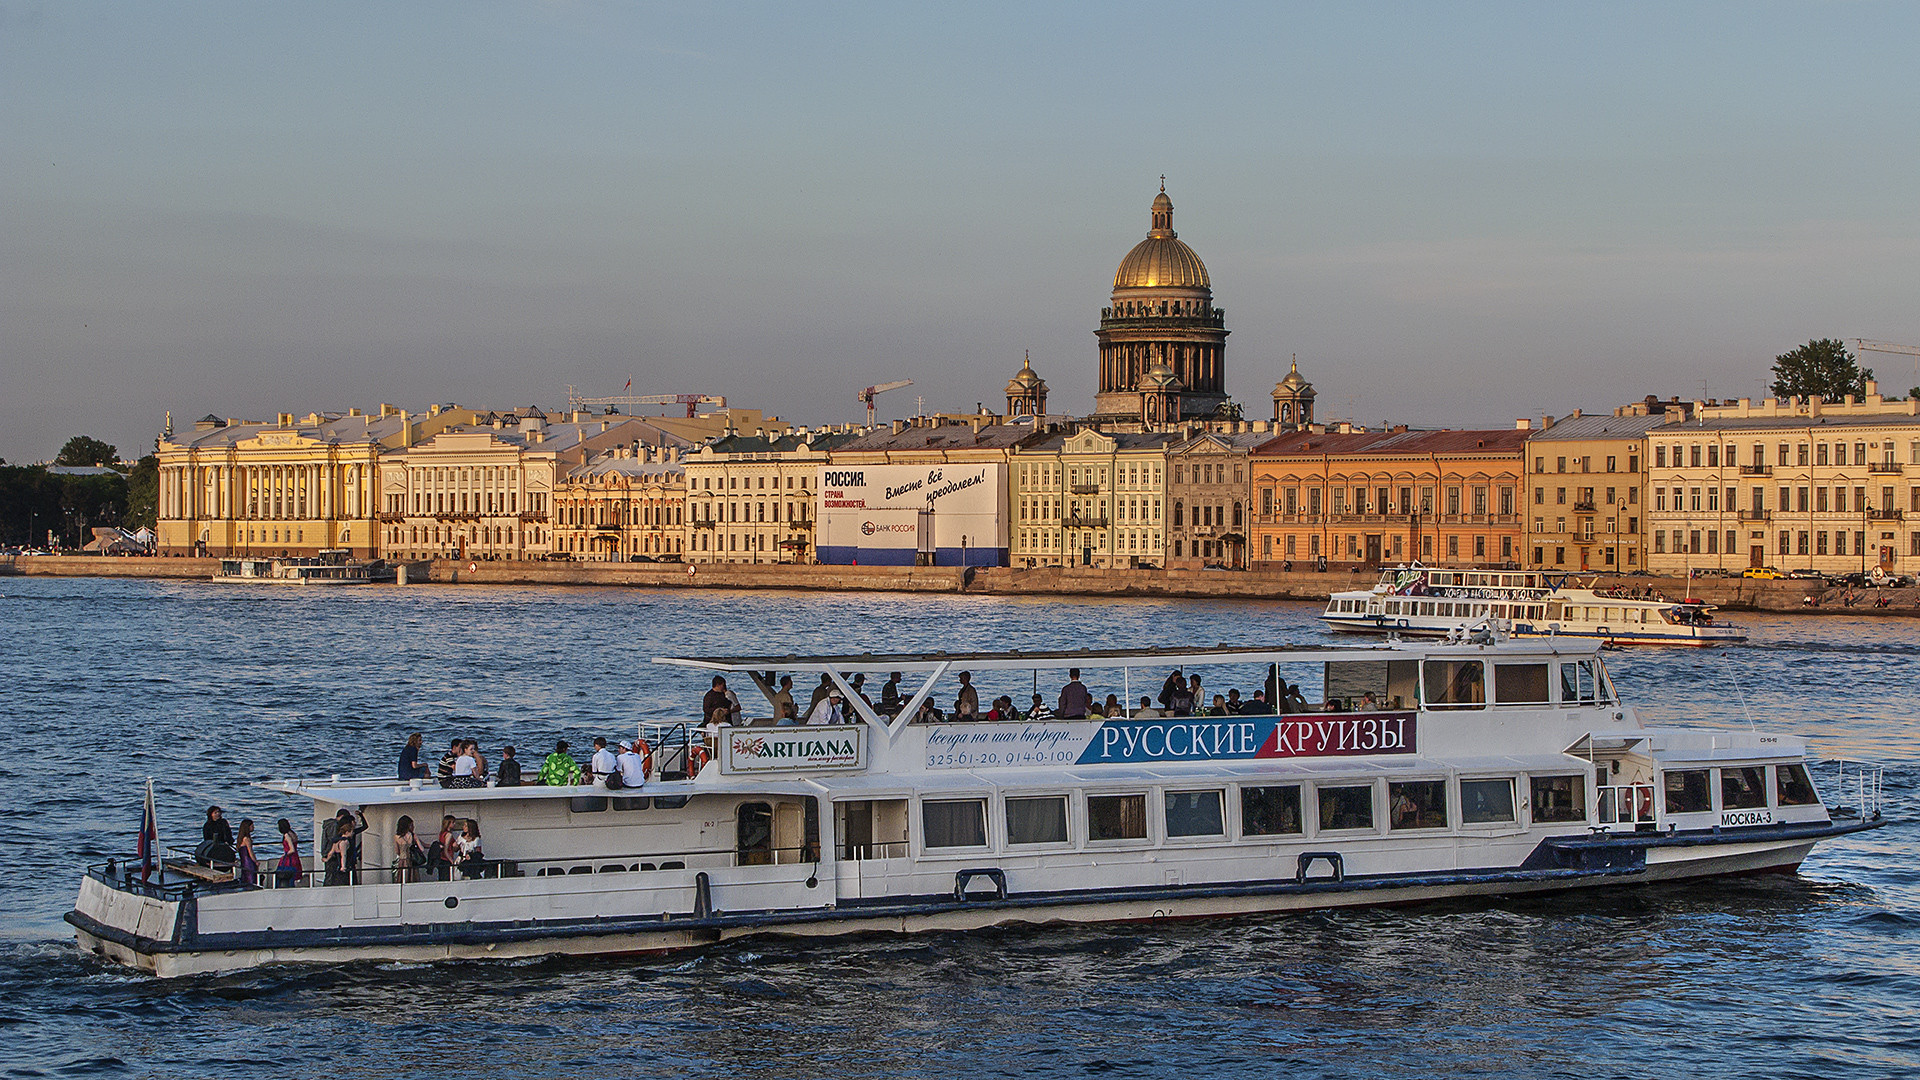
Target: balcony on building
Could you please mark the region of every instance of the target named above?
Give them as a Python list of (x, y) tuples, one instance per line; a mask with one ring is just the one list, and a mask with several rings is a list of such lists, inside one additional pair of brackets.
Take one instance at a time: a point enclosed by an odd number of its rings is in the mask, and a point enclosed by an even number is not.
[(1869, 464), (1868, 471), (1872, 474), (1892, 474), (1897, 475), (1902, 473), (1902, 467), (1899, 463), (1888, 460)]
[(1772, 512), (1764, 509), (1738, 511), (1737, 519), (1742, 522), (1760, 522), (1770, 520)]
[(1740, 474), (1744, 476), (1771, 476), (1773, 467), (1765, 464), (1751, 464), (1738, 467)]
[(1069, 489), (1070, 493), (1078, 495), (1098, 494), (1102, 488), (1097, 484), (1072, 484)]
[(1104, 516), (1090, 516), (1068, 515), (1063, 522), (1066, 526), (1072, 528), (1105, 528), (1109, 523), (1109, 519)]
[(1879, 521), (1898, 521), (1903, 520), (1903, 512), (1897, 509), (1869, 509), (1866, 514), (1868, 520)]

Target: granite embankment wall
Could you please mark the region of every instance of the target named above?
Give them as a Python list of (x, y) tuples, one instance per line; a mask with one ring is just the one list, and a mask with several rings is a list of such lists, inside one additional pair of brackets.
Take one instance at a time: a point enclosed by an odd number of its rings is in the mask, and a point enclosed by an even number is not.
[[(409, 581), (469, 585), (604, 585), (634, 587), (919, 592), (989, 595), (1153, 597), (1322, 601), (1334, 591), (1368, 587), (1376, 578), (1373, 572), (1122, 570), (1082, 568), (1004, 568), (894, 567), (752, 564), (698, 564), (639, 564), (509, 561), (472, 563), (443, 560), (409, 565)], [(1695, 596), (1727, 609), (1830, 614), (1920, 615), (1920, 589), (1860, 590), (1856, 607), (1845, 607), (1840, 590), (1801, 580), (1699, 579), (1622, 578), (1631, 587), (1652, 587), (1668, 597)], [(28, 575), (208, 579), (219, 570), (219, 559), (38, 556), (18, 559), (17, 567)], [(1889, 607), (1874, 606), (1882, 596), (1892, 599)], [(1808, 606), (1808, 597), (1820, 598), (1819, 606)]]
[(220, 560), (216, 558), (166, 558), (66, 555), (22, 556), (13, 562), (19, 571), (29, 576), (78, 576), (197, 579), (207, 580), (220, 571)]

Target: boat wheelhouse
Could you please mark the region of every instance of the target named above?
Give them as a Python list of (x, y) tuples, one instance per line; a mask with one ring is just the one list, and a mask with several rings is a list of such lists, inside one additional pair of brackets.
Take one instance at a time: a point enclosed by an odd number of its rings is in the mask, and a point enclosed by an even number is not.
[(1492, 619), (1516, 637), (1545, 636), (1591, 638), (1613, 645), (1667, 644), (1700, 647), (1740, 643), (1748, 638), (1739, 628), (1715, 621), (1714, 606), (1692, 598), (1671, 602), (1630, 586), (1570, 587), (1564, 576), (1531, 571), (1459, 571), (1410, 566), (1385, 569), (1373, 589), (1335, 592), (1321, 617), (1330, 629), (1345, 632), (1445, 637)]
[[(819, 935), (1238, 915), (1794, 870), (1817, 841), (1878, 825), (1877, 770), (1813, 768), (1798, 738), (1744, 731), (1646, 727), (1616, 693), (1594, 641), (1502, 641), (1489, 634), (1472, 641), (1331, 648), (1279, 646), (1015, 653), (661, 658), (656, 663), (749, 681), (773, 700), (773, 673), (822, 677), (852, 704), (852, 724), (778, 726), (771, 721), (640, 729), (652, 754), (645, 786), (441, 788), (378, 778), (283, 780), (259, 786), (311, 804), (314, 835), (343, 807), (365, 813), (364, 856), (344, 885), (276, 880), (269, 856), (254, 881), (175, 857), (149, 877), (127, 857), (88, 867), (70, 921), (84, 950), (168, 976), (287, 961), (416, 960), (669, 951), (756, 933)], [(1151, 707), (1102, 717), (923, 723), (936, 686), (964, 671), (985, 696), (1010, 685), (1055, 687), (1062, 669), (1080, 669), (1095, 686), (1151, 699), (1170, 669), (1272, 684), (1285, 711), (1176, 717)], [(486, 856), (440, 878), (394, 864), (391, 838), (402, 814), (429, 834), (443, 815), (478, 822)], [(898, 706), (882, 712), (857, 692), (857, 673), (904, 679)], [(1855, 797), (1845, 810), (1823, 801), (1818, 783)]]

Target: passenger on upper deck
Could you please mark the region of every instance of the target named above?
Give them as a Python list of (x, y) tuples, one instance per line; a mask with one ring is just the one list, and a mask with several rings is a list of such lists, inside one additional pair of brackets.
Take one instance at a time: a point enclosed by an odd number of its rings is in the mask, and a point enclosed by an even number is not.
[(865, 691), (864, 686), (867, 678), (864, 673), (856, 672), (852, 677), (850, 684), (854, 694), (870, 707), (874, 704), (871, 698)]
[(1143, 695), (1140, 699), (1139, 708), (1132, 714), (1136, 718), (1156, 718), (1164, 716), (1162, 711), (1153, 707), (1152, 698)]
[(1181, 669), (1175, 668), (1164, 683), (1158, 698), (1160, 705), (1165, 709), (1171, 709), (1173, 696), (1177, 690), (1183, 690), (1185, 686), (1185, 677)]
[(818, 684), (811, 693), (806, 715), (810, 718), (821, 702), (827, 698), (829, 694), (835, 692), (835, 688), (828, 674), (822, 673)]
[(1211, 704), (1204, 709), (1200, 715), (1214, 717), (1230, 715), (1227, 706), (1226, 697), (1217, 693), (1212, 696)]
[(1376, 711), (1379, 707), (1378, 699), (1373, 691), (1367, 691), (1363, 696), (1359, 704), (1357, 711), (1366, 712)]
[(463, 739), (457, 736), (450, 740), (449, 747), (440, 760), (437, 770), (437, 777), (441, 788), (452, 786), (450, 782), (455, 774), (455, 765), (460, 754)]
[(925, 723), (940, 722), (945, 719), (929, 697), (921, 702), (911, 723)]
[(1045, 704), (1042, 695), (1035, 693), (1032, 697), (1033, 708), (1027, 715), (1026, 719), (1033, 722), (1042, 722), (1054, 719), (1054, 714)]
[(880, 709), (890, 715), (897, 715), (903, 704), (900, 688), (903, 673), (897, 671), (889, 673), (889, 680), (883, 685), (879, 705)]
[(1264, 691), (1255, 690), (1252, 699), (1243, 705), (1240, 710), (1241, 715), (1270, 715), (1275, 711), (1266, 701)]
[(498, 786), (520, 786), (523, 782), (520, 763), (515, 756), (515, 746), (505, 745), (502, 751), (502, 756), (497, 769)]
[(572, 786), (579, 785), (581, 774), (578, 764), (568, 753), (569, 745), (565, 738), (556, 742), (554, 752), (547, 756), (540, 769), (537, 782), (546, 786)]
[(616, 759), (622, 786), (626, 788), (641, 788), (647, 781), (647, 768), (646, 757), (634, 744), (623, 747)]
[(816, 706), (805, 722), (809, 725), (837, 725), (845, 722), (841, 692), (837, 688), (831, 690), (827, 696)]
[(604, 737), (596, 736), (593, 741), (593, 751), (590, 757), (587, 773), (587, 783), (601, 781), (618, 769), (615, 753), (608, 748), (607, 741)]
[(1004, 695), (993, 700), (993, 707), (987, 715), (986, 720), (995, 722), (1015, 720), (1019, 718), (1017, 713), (1013, 708), (1011, 698)]
[[(782, 675), (778, 682), (778, 689), (769, 699), (772, 716), (777, 722), (788, 714), (794, 705), (792, 692), (793, 680), (791, 675)], [(706, 715), (711, 716), (710, 712)]]
[[(736, 718), (737, 703), (728, 690), (726, 682), (722, 676), (717, 675), (713, 677), (710, 690), (704, 695), (701, 707), (701, 713), (704, 723), (713, 717), (717, 709), (726, 711), (729, 722)], [(601, 740), (597, 748), (604, 748), (604, 740)]]
[(446, 783), (445, 787), (464, 789), (483, 787), (483, 782), (478, 772), (479, 760), (475, 751), (475, 745), (472, 740), (461, 740), (458, 749), (459, 754), (454, 763), (453, 774)]
[(1225, 706), (1227, 715), (1239, 715), (1245, 711), (1245, 704), (1242, 700), (1239, 688), (1231, 688), (1226, 695)]
[(1110, 718), (1124, 716), (1124, 708), (1117, 695), (1109, 693), (1102, 711), (1104, 716)]
[(1081, 681), (1081, 673), (1079, 668), (1070, 668), (1069, 673), (1069, 682), (1065, 684), (1059, 694), (1056, 715), (1064, 719), (1086, 718), (1092, 698), (1086, 686)]
[(428, 770), (419, 759), (423, 744), (423, 733), (415, 732), (409, 736), (399, 758), (397, 770), (399, 780), (404, 783), (414, 779), (425, 779)]
[(1195, 692), (1189, 689), (1186, 681), (1181, 681), (1171, 689), (1167, 702), (1167, 711), (1170, 716), (1183, 717), (1192, 715), (1196, 701)]
[(775, 719), (776, 726), (793, 726), (799, 724), (795, 703), (791, 699), (780, 703)]
[(957, 674), (960, 685), (953, 711), (953, 721), (958, 722), (969, 722), (978, 718), (979, 710), (977, 690), (971, 685), (971, 675), (969, 671), (962, 671)]

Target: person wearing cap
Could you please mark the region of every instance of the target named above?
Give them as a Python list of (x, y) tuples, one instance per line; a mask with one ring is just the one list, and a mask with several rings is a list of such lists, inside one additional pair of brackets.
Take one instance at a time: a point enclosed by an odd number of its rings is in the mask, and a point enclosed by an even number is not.
[(547, 786), (574, 786), (579, 784), (581, 775), (578, 763), (568, 754), (569, 744), (564, 738), (556, 742), (555, 749), (544, 761), (538, 773), (538, 783)]
[(844, 722), (844, 711), (842, 693), (836, 688), (830, 691), (811, 712), (806, 721), (808, 725), (836, 725)]
[(623, 745), (616, 759), (623, 788), (640, 788), (647, 782), (647, 769), (645, 756), (632, 745)]
[(953, 712), (953, 720), (958, 723), (978, 719), (979, 707), (977, 690), (971, 685), (970, 671), (962, 671), (958, 673), (960, 685)]

